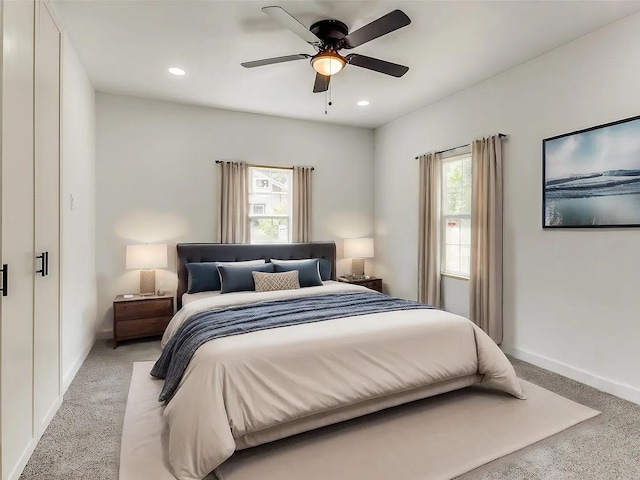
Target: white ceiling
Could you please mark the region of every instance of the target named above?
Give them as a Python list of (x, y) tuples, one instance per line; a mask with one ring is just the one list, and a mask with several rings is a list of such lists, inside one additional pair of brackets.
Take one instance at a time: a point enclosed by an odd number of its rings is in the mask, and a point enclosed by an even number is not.
[[(640, 1), (431, 1), (352, 0), (264, 1), (82, 1), (56, 0), (54, 6), (92, 81), (97, 90), (242, 111), (368, 127), (377, 127), (409, 112), (481, 81), (625, 16), (640, 10)], [(403, 10), (412, 20), (411, 25), (350, 51), (410, 66), (409, 73), (398, 79), (349, 65), (333, 78), (331, 92), (333, 104), (325, 116), (325, 95), (311, 93), (315, 73), (306, 59), (245, 70), (240, 62), (284, 55), (315, 52), (310, 46), (261, 12), (261, 6), (279, 4), (307, 26), (320, 19), (335, 18), (345, 22), (352, 31), (397, 8)], [(187, 73), (183, 78), (166, 73), (170, 66), (182, 67)], [(361, 98), (371, 101), (368, 107), (355, 106)]]

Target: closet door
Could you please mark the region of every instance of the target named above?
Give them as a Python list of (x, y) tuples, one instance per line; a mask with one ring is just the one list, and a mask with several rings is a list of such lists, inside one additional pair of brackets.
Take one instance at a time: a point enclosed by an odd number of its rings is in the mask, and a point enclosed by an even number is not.
[(33, 296), (34, 283), (33, 170), (34, 161), (33, 151), (33, 89), (34, 1), (2, 1), (2, 81), (1, 160), (2, 164), (1, 209), (1, 244), (2, 264), (8, 264), (8, 296), (1, 296), (0, 342), (0, 407), (2, 480), (15, 479), (25, 465), (34, 445), (33, 408)]
[(37, 2), (36, 17), (35, 60), (35, 170), (35, 252), (36, 257), (34, 319), (34, 414), (36, 439), (41, 436), (59, 405), (60, 395), (59, 258), (60, 191), (59, 187), (60, 179), (60, 33), (46, 6), (41, 2)]

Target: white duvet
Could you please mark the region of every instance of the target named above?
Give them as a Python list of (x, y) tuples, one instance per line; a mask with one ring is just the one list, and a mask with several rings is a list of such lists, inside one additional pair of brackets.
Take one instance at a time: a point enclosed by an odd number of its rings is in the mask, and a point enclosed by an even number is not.
[[(175, 394), (163, 412), (169, 428), (169, 462), (176, 477), (181, 480), (200, 480), (231, 456), (236, 449), (249, 444), (270, 428), (376, 398), (382, 398), (451, 380), (479, 374), (482, 382), (521, 398), (525, 397), (510, 363), (494, 342), (468, 319), (442, 311), (422, 309), (373, 314), (278, 328), (215, 339), (201, 346), (194, 355)], [(264, 293), (248, 292), (221, 295), (191, 302), (183, 307), (173, 318), (164, 335), (163, 346), (185, 320), (196, 312), (253, 302), (338, 292), (361, 291), (363, 287), (337, 282), (326, 282), (324, 286)]]

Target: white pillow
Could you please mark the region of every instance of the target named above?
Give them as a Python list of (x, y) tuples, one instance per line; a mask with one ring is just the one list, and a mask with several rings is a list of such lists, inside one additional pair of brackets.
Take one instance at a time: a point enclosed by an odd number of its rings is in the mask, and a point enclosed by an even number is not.
[(257, 265), (264, 264), (266, 260), (262, 259), (257, 259), (259, 260), (241, 261), (228, 261), (224, 262), (216, 261), (215, 263), (218, 265)]

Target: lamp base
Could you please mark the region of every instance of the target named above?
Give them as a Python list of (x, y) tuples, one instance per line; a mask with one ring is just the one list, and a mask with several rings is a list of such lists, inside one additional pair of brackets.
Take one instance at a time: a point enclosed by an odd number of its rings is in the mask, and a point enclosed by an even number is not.
[(364, 262), (365, 262), (364, 258), (353, 258), (352, 263), (352, 277), (355, 279), (362, 279), (365, 277), (364, 272)]
[(155, 295), (155, 270), (140, 270), (140, 295), (142, 296)]

